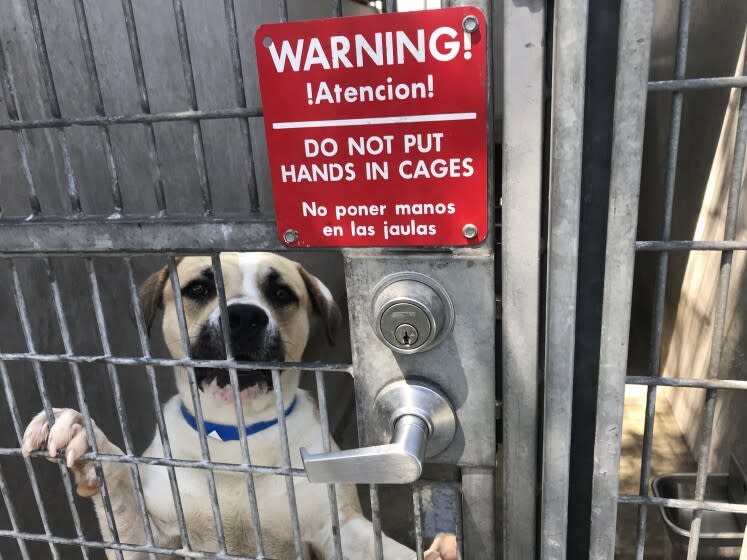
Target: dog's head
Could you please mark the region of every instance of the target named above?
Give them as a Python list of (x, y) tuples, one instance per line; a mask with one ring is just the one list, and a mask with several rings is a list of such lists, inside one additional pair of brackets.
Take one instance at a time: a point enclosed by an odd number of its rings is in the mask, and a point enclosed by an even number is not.
[[(223, 253), (220, 258), (228, 315), (228, 334), (235, 359), (239, 361), (301, 361), (312, 326), (317, 320), (323, 325), (331, 342), (340, 323), (340, 311), (326, 286), (297, 263), (275, 254), (263, 253)], [(177, 273), (192, 359), (225, 359), (226, 355), (217, 289), (210, 257), (185, 257), (177, 261)], [(140, 293), (144, 316), (149, 328), (159, 309), (163, 310), (163, 335), (172, 357), (179, 358), (185, 356), (176, 304), (168, 267), (150, 276), (141, 286)], [(238, 370), (239, 389), (247, 412), (258, 411), (275, 402), (266, 394), (273, 388), (271, 372), (258, 370)], [(233, 401), (228, 370), (213, 368), (196, 368), (195, 372), (200, 389), (207, 395), (227, 404)], [(298, 372), (284, 371), (281, 376), (284, 397), (291, 399), (298, 384)], [(189, 395), (184, 375), (176, 377), (178, 388)]]

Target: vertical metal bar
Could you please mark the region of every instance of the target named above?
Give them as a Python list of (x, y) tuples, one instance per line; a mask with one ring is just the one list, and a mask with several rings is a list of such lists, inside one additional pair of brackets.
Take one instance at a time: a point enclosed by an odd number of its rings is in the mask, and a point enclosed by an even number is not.
[[(230, 332), (225, 326), (230, 324), (226, 299), (223, 274), (219, 255), (212, 255), (211, 260), (219, 303), (220, 321), (226, 356), (226, 360), (235, 360), (231, 345)], [(257, 556), (264, 556), (264, 547), (253, 473), (246, 473), (248, 498), (254, 527)], [(241, 400), (238, 377), (236, 368), (229, 368), (229, 375), (234, 401), (234, 405), (238, 428), (240, 433), (246, 433), (245, 420)], [(246, 436), (239, 438), (243, 461), (247, 465), (252, 465)]]
[(545, 351), (543, 457), (540, 526), (540, 557), (563, 560), (566, 556), (568, 497), (570, 477), (571, 415), (573, 396), (574, 353), (582, 163), (587, 22), (588, 0), (567, 0), (556, 3), (554, 16), (552, 96), (550, 146), (550, 176), (547, 272), (547, 294)]
[[(241, 108), (247, 108), (246, 96), (240, 51), (240, 46), (236, 21), (234, 0), (225, 0), (224, 4), (226, 21), (234, 78), (234, 88), (236, 103)], [(251, 212), (259, 212), (259, 197), (251, 134), (248, 119), (240, 119), (239, 122), (241, 134), (246, 145), (247, 155), (246, 160), (249, 182), (249, 204)]]
[[(15, 397), (5, 362), (0, 360), (0, 375), (2, 378), (6, 398), (16, 436), (19, 446), (21, 446), (23, 439), (23, 426)], [(37, 510), (39, 514), (44, 532), (47, 537), (51, 537), (52, 533), (49, 523), (47, 512), (41, 494), (37, 477), (29, 457), (23, 458), (25, 468), (28, 476)], [(49, 546), (53, 560), (59, 560), (61, 557), (56, 544), (50, 541)]]
[[(26, 345), (29, 353), (36, 354), (36, 349), (24, 298), (17, 269), (14, 260), (9, 260), (12, 278), (12, 290)], [(66, 497), (73, 519), (73, 523), (78, 537), (82, 540), (83, 534), (81, 520), (75, 504), (70, 473), (62, 461), (57, 463), (62, 479)], [(48, 397), (47, 389), (40, 362), (32, 359), (31, 364), (48, 424), (52, 426), (55, 422), (54, 412)], [(112, 535), (117, 535), (113, 520), (113, 516), (108, 516), (112, 509), (108, 507), (107, 518)], [(86, 560), (88, 557), (88, 551), (82, 547), (81, 552)], [(99, 476), (99, 484), (103, 483)]]
[(423, 531), (422, 522), (423, 524), (422, 515), (422, 502), (421, 487), (418, 485), (414, 485), (412, 491), (413, 504), (414, 524), (416, 544), (416, 548), (417, 560), (424, 560), (423, 540), (422, 529)]
[[(318, 406), (320, 414), (320, 418), (322, 434), (323, 450), (328, 453), (331, 449), (327, 403), (324, 375), (323, 371), (315, 370), (315, 376), (318, 399)], [(338, 560), (343, 560), (341, 542), (339, 512), (337, 500), (336, 489), (334, 484), (328, 484), (327, 487), (330, 510), (331, 526), (335, 549), (335, 558)]]
[[(503, 448), (512, 451), (503, 455), (503, 557), (507, 560), (525, 560), (536, 556), (537, 479), (539, 333), (540, 254), (540, 233), (542, 198), (544, 77), (545, 4), (544, 0), (533, 0), (520, 8), (511, 0), (504, 0), (504, 112), (502, 174), (502, 339), (503, 351), (502, 378)], [(471, 552), (465, 546), (465, 555)]]
[(369, 494), (371, 509), (374, 544), (375, 560), (383, 560), (383, 547), (382, 532), (381, 517), (380, 504), (377, 485), (373, 484), (369, 486)]
[[(104, 116), (105, 112), (102, 93), (95, 61), (84, 4), (82, 0), (74, 0), (74, 5), (84, 57), (91, 85), (96, 113), (100, 116)], [(122, 196), (120, 188), (116, 166), (114, 159), (109, 131), (107, 126), (101, 126), (100, 130), (111, 181), (111, 185), (114, 216), (122, 213), (123, 209)]]
[[(138, 293), (130, 258), (124, 258), (125, 266), (126, 266), (131, 305), (134, 312), (137, 329), (143, 356), (147, 358), (151, 357), (150, 346), (141, 303)], [(160, 401), (155, 371), (153, 365), (145, 365), (146, 371), (149, 381), (158, 430), (165, 458), (173, 459), (168, 433), (165, 422), (162, 405)], [(178, 483), (174, 466), (167, 466), (167, 471), (183, 548), (187, 551), (191, 549)]]
[[(15, 533), (19, 533), (21, 529), (18, 523), (15, 508), (10, 498), (10, 493), (5, 478), (2, 467), (2, 463), (0, 463), (0, 493), (2, 494), (4, 503), (9, 516), (12, 529)], [(28, 551), (25, 540), (17, 536), (16, 541), (23, 560), (30, 560), (29, 552)]]
[[(8, 116), (11, 121), (21, 121), (21, 116), (18, 107), (18, 101), (14, 82), (10, 66), (1, 42), (0, 43), (0, 80), (3, 85), (3, 96), (5, 103)], [(28, 148), (24, 131), (20, 129), (16, 131), (17, 150), (26, 183), (30, 209), (32, 217), (41, 214), (41, 206), (35, 186), (28, 159)]]
[(397, 12), (397, 0), (385, 0), (385, 12), (388, 13), (392, 13)]
[(279, 14), (280, 22), (288, 22), (289, 19), (288, 14), (288, 5), (287, 0), (279, 0)]
[[(285, 413), (286, 405), (283, 398), (280, 374), (280, 370), (272, 369), (272, 379), (275, 395), (275, 399), (276, 411), (279, 423), (281, 449), (282, 453), (283, 466), (287, 467), (291, 467), (291, 463)], [(303, 560), (303, 546), (301, 540), (300, 526), (299, 521), (293, 477), (286, 476), (285, 481), (293, 535), (297, 560)]]
[(340, 17), (343, 15), (342, 12), (342, 0), (331, 0), (332, 17)]
[[(463, 514), (464, 551), (466, 558), (470, 559), (474, 557), (485, 558), (486, 560), (496, 558), (496, 549), (498, 545), (495, 534), (496, 529), (495, 518), (495, 480), (495, 471), (491, 469), (466, 467), (462, 468)], [(534, 501), (534, 496), (525, 499)], [(535, 536), (531, 535), (533, 541)]]
[[(71, 342), (71, 338), (64, 312), (59, 287), (54, 269), (49, 259), (44, 259), (50, 286), (53, 296), (53, 301), (58, 325), (66, 354), (74, 354)], [(93, 435), (95, 433), (88, 408), (78, 363), (70, 362), (69, 367), (74, 383), (79, 408), (87, 434)], [(102, 466), (100, 461), (94, 461), (95, 470), (106, 514), (107, 522), (115, 542), (119, 542), (111, 501)], [(89, 444), (93, 453), (98, 455), (98, 447), (94, 437), (89, 437)], [(118, 556), (121, 556), (121, 551)]]
[[(41, 24), (37, 0), (27, 0), (27, 5), (30, 13), (38, 60), (40, 65), (45, 91), (46, 102), (52, 118), (61, 118), (61, 114), (56, 89), (49, 59), (43, 31)], [(70, 156), (65, 127), (56, 128), (56, 132), (62, 153), (69, 199), (73, 213), (77, 216), (83, 216), (82, 207)]]
[[(740, 195), (743, 178), (747, 144), (747, 89), (742, 89), (739, 93), (738, 117), (733, 156), (731, 183), (728, 196), (724, 230), (724, 241), (731, 241), (736, 238)], [(713, 331), (707, 376), (708, 379), (718, 379), (724, 340), (724, 336), (733, 251), (727, 249), (721, 253), (720, 268), (714, 303)], [(712, 443), (717, 394), (717, 389), (707, 389), (704, 410), (703, 428), (701, 441), (698, 447), (698, 464), (694, 500), (703, 500), (705, 495)], [(690, 528), (690, 537), (687, 560), (696, 560), (702, 523), (702, 510), (695, 510)], [(747, 49), (745, 49), (742, 64), (743, 73), (747, 75)]]
[[(172, 0), (175, 17), (183, 71), (190, 109), (194, 111), (198, 111), (198, 105), (188, 36), (182, 0)], [(193, 120), (192, 125), (192, 131), (194, 151), (198, 176), (200, 184), (204, 215), (209, 216), (213, 214), (211, 190), (205, 157), (201, 124), (200, 120)]]
[[(112, 355), (107, 326), (101, 302), (101, 297), (95, 268), (92, 260), (88, 258), (86, 262), (90, 291), (100, 339), (104, 355), (108, 356)], [(130, 456), (134, 454), (131, 435), (126, 410), (122, 398), (118, 372), (115, 364), (107, 363), (106, 367), (110, 381), (117, 411), (117, 415), (124, 442), (126, 454)], [(137, 465), (131, 463), (130, 468), (136, 494), (136, 498), (142, 521), (146, 544), (152, 547), (154, 543), (152, 529), (144, 496), (142, 482), (139, 469)], [(60, 329), (66, 331), (63, 338), (67, 354), (73, 353), (69, 334), (64, 317), (64, 313), (57, 283), (55, 279), (52, 284)], [(54, 274), (48, 260), (47, 261), (50, 273), (50, 279), (54, 279)], [(156, 560), (154, 554), (148, 555), (152, 560)]]
[[(174, 257), (170, 256), (168, 260), (169, 274), (175, 301), (176, 312), (184, 356), (191, 357), (191, 345), (186, 321), (177, 268)], [(210, 462), (210, 454), (205, 429), (204, 419), (194, 367), (185, 367), (187, 372), (191, 396), (198, 427), (198, 433), (203, 461)], [(219, 553), (226, 554), (225, 534), (217, 494), (214, 471), (210, 468), (205, 471), (219, 547)]]
[(457, 544), (457, 560), (463, 560), (463, 544), (464, 540), (463, 535), (463, 509), (462, 505), (463, 499), (461, 487), (460, 485), (455, 492), (455, 505), (456, 509), (455, 518), (455, 533)]
[[(129, 45), (139, 97), (140, 106), (143, 113), (150, 114), (150, 105), (136, 25), (132, 4), (132, 0), (121, 0), (123, 10)], [(151, 166), (155, 198), (160, 216), (165, 216), (167, 212), (167, 206), (161, 170), (161, 164), (156, 141), (154, 129), (152, 123), (145, 123), (143, 128)]]
[[(672, 95), (672, 101), (664, 183), (664, 218), (662, 226), (661, 241), (670, 241), (680, 135), (683, 100), (683, 92), (675, 91)], [(648, 372), (649, 376), (656, 377), (660, 375), (661, 352), (669, 252), (663, 251), (657, 255), (656, 281), (654, 296)], [(644, 428), (642, 445), (641, 474), (638, 495), (647, 496), (649, 491), (653, 435), (656, 408), (657, 386), (652, 384), (647, 390)], [(689, 36), (690, 12), (690, 0), (680, 0), (678, 22), (677, 45), (673, 80), (682, 80), (685, 76)], [(648, 506), (638, 505), (638, 512), (635, 559), (644, 560)]]
[(744, 534), (740, 553), (739, 560), (747, 560), (747, 527), (746, 525), (744, 532)]
[(611, 167), (600, 351), (599, 381), (595, 435), (596, 444), (593, 469), (590, 547), (590, 560), (604, 560), (614, 557), (621, 434), (631, 306), (636, 227), (637, 221), (650, 48), (653, 19), (653, 3), (647, 0), (623, 0), (621, 5)]

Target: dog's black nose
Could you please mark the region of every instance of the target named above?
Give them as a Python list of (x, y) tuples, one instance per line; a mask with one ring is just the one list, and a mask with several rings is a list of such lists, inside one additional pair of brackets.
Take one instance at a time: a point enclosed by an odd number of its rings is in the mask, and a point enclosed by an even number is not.
[(246, 304), (234, 304), (227, 307), (228, 315), (231, 333), (235, 336), (241, 337), (244, 336), (250, 336), (264, 330), (269, 321), (268, 316), (264, 310), (257, 306)]

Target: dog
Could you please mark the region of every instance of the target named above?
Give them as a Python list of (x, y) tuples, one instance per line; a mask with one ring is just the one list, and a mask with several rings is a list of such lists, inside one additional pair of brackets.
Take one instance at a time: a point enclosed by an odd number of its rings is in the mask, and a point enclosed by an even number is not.
[[(314, 324), (320, 324), (332, 342), (342, 317), (328, 288), (299, 264), (278, 255), (266, 253), (223, 253), (220, 257), (226, 299), (231, 347), (236, 360), (300, 362)], [(89, 450), (92, 437), (100, 454), (123, 454), (94, 423), (92, 435), (86, 432), (81, 414), (73, 409), (54, 409), (55, 421), (50, 427), (43, 411), (33, 418), (25, 432), (21, 448), (24, 455), (47, 448), (52, 461), (62, 451), (67, 465), (74, 473), (78, 494), (93, 500), (103, 538), (112, 540), (93, 462), (78, 459)], [(192, 359), (225, 359), (226, 355), (215, 279), (210, 257), (184, 257), (176, 263)], [(237, 370), (240, 400), (247, 427), (263, 427), (245, 438), (254, 464), (283, 467), (272, 373), (261, 370)], [(242, 463), (242, 452), (236, 423), (234, 393), (227, 370), (196, 367), (196, 374), (211, 460), (220, 463)], [(266, 556), (280, 559), (296, 558), (284, 475), (253, 474)], [(293, 468), (302, 466), (298, 448), (318, 453), (324, 452), (318, 410), (311, 396), (299, 387), (300, 371), (283, 369), (279, 376)], [(214, 470), (214, 477), (228, 554), (249, 555), (256, 551), (253, 525), (242, 473)], [(312, 484), (301, 477), (293, 477), (305, 558), (335, 558), (335, 552), (326, 485)], [(220, 551), (205, 470), (177, 467), (176, 472), (191, 549), (210, 552)], [(179, 549), (182, 543), (166, 467), (142, 464), (138, 465), (148, 517), (156, 546)], [(178, 393), (162, 407), (173, 458), (200, 461), (202, 457), (188, 373), (183, 367), (174, 368)], [(146, 544), (145, 533), (130, 466), (108, 461), (102, 464), (120, 543)], [(175, 298), (167, 267), (152, 274), (140, 288), (143, 314), (149, 329), (159, 310), (163, 311), (162, 332), (170, 353), (176, 360), (185, 356)], [(342, 548), (344, 559), (363, 560), (375, 557), (373, 527), (362, 514), (355, 485), (340, 483), (337, 487)], [(454, 535), (440, 534), (424, 557), (428, 560), (456, 560), (456, 541)], [(383, 556), (388, 560), (413, 560), (416, 552), (383, 535)], [(165, 457), (158, 430), (143, 456)], [(149, 554), (138, 551), (123, 552), (125, 560), (144, 560)], [(114, 558), (114, 551), (107, 550), (108, 559)]]

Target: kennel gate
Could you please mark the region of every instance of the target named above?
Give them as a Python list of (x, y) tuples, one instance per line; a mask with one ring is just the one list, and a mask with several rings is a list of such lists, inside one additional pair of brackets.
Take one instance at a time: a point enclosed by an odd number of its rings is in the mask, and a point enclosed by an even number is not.
[[(284, 250), (276, 236), (262, 152), (261, 112), (256, 91), (245, 85), (253, 79), (251, 37), (257, 22), (308, 16), (310, 3), (174, 2), (139, 6), (128, 0), (106, 4), (75, 0), (61, 5), (35, 0), (13, 0), (0, 7), (0, 70), (5, 114), (0, 117), (4, 165), (0, 244), (5, 284), (0, 370), (7, 406), (7, 425), (13, 427), (1, 446), (0, 483), (10, 528), (0, 529), (4, 543), (16, 542), (8, 557), (94, 558), (105, 547), (116, 552), (173, 553), (185, 558), (244, 558), (227, 553), (214, 476), (215, 471), (241, 472), (250, 514), (259, 520), (253, 476), (285, 476), (293, 540), (299, 557), (302, 551), (292, 477), (305, 476), (303, 469), (292, 468), (283, 413), (279, 415), (283, 467), (253, 465), (246, 442), (242, 440), (242, 465), (211, 462), (203, 425), (200, 430), (202, 461), (172, 459), (163, 419), (160, 368), (187, 367), (198, 421), (202, 416), (193, 368), (209, 366), (229, 368), (236, 398), (238, 369), (268, 369), (277, 383), (281, 364), (237, 363), (226, 340), (226, 361), (161, 358), (150, 342), (136, 288), (148, 266), (169, 265), (173, 287), (177, 287), (176, 257), (189, 254), (210, 255), (218, 290), (221, 317), (228, 317), (219, 255), (221, 251)], [(415, 483), (408, 501), (413, 523), (414, 548), (422, 559), (424, 518), (434, 513), (422, 504), (439, 502), (449, 518), (445, 529), (456, 532), (464, 558), (492, 558), (495, 550), (495, 304), (492, 235), (481, 248), (445, 252), (342, 251), (353, 355), (351, 362), (316, 361), (293, 365), (314, 375), (326, 446), (329, 442), (327, 380), (335, 374), (353, 375), (361, 446), (377, 444), (366, 433), (366, 412), (379, 389), (405, 372), (422, 376), (439, 385), (454, 401), (460, 425), (454, 444), (443, 455), (432, 479)], [(369, 297), (378, 279), (404, 269), (433, 277), (449, 291), (458, 313), (450, 344), (424, 354), (396, 358), (378, 340), (368, 324)], [(121, 436), (122, 456), (99, 455), (94, 443), (88, 456), (96, 465), (112, 542), (99, 541), (88, 510), (79, 512), (69, 471), (59, 464), (59, 477), (38, 457), (21, 459), (19, 445), (23, 430), (34, 412), (64, 405), (80, 410), (89, 431), (93, 417), (115, 441)], [(145, 508), (137, 464), (160, 465), (168, 471), (182, 542), (178, 551), (156, 547), (148, 521), (144, 522), (146, 545), (119, 542), (100, 463), (114, 461), (130, 465), (141, 514)], [(207, 553), (190, 549), (174, 469), (198, 468), (206, 474), (219, 551)], [(132, 424), (143, 430), (149, 415), (158, 428), (166, 458), (138, 457)], [(375, 484), (369, 492), (377, 556), (381, 559), (381, 530), (389, 514)], [(336, 548), (340, 556), (335, 486), (327, 486)], [(216, 77), (217, 67), (225, 70), (226, 89), (208, 96), (205, 82)], [(177, 294), (180, 333), (186, 356), (190, 356), (183, 309)], [(261, 525), (255, 522), (256, 558), (264, 558)], [(331, 2), (331, 13), (315, 12), (318, 17), (343, 15), (343, 1)], [(490, 22), (490, 2), (459, 2), (479, 6)], [(324, 266), (334, 264), (336, 256), (315, 255)], [(133, 407), (147, 400), (153, 410)], [(29, 503), (13, 499), (20, 490)], [(344, 10), (364, 9), (352, 2)], [(282, 413), (282, 394), (275, 397)], [(107, 403), (116, 414), (105, 415)]]

